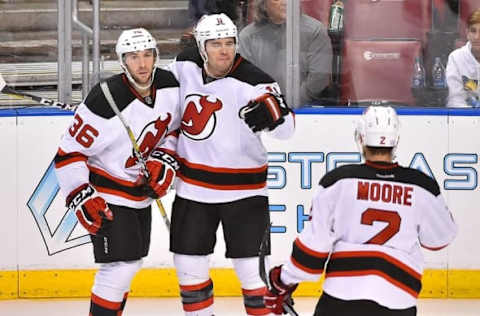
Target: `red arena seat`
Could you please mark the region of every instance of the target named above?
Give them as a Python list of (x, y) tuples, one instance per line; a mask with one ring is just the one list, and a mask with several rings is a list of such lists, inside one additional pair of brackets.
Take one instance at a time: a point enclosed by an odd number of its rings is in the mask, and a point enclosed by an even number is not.
[(383, 40), (373, 41), (345, 40), (345, 44), (343, 54), (343, 61), (341, 85), (341, 100), (344, 104), (376, 100), (386, 100), (414, 106), (414, 99), (410, 90), (411, 79), (413, 72), (415, 57), (420, 56), (422, 47), (421, 42), (417, 40)]
[(426, 39), (426, 33), (431, 29), (432, 17), (432, 4), (431, 0), (398, 0), (394, 1), (378, 0), (355, 0), (346, 2), (345, 3), (344, 22), (345, 28), (345, 38), (352, 39), (393, 38), (400, 39), (419, 39), (423, 41)]
[[(333, 0), (301, 0), (301, 4), (302, 12), (321, 21), (325, 26), (328, 26), (328, 22), (330, 6)], [(254, 9), (254, 0), (248, 0), (248, 23), (251, 23), (253, 20), (255, 7)]]
[(458, 30), (460, 37), (460, 38), (465, 39), (466, 37), (466, 30), (467, 20), (474, 10), (480, 8), (480, 0), (460, 0), (459, 3), (458, 26)]

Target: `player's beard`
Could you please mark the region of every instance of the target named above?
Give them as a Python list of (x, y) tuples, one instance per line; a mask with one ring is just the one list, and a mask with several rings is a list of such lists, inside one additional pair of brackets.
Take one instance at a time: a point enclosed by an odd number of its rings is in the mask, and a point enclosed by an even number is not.
[(135, 81), (139, 84), (141, 85), (145, 85), (149, 83), (151, 79), (152, 74), (151, 70), (148, 74), (144, 74), (140, 75), (135, 74), (132, 76)]

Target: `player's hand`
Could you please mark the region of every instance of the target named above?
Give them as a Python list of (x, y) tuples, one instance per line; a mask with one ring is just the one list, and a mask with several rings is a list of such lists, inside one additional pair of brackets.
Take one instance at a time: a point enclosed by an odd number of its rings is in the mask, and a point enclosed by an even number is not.
[(84, 184), (68, 195), (67, 200), (67, 205), (70, 211), (74, 211), (81, 225), (92, 235), (103, 235), (112, 223), (113, 217), (113, 213), (108, 207), (104, 199), (98, 195), (97, 191), (93, 187), (88, 184)]
[(179, 168), (179, 164), (175, 158), (167, 153), (159, 150), (153, 150), (149, 158), (146, 162), (146, 167), (149, 175), (149, 179), (144, 181), (146, 184), (144, 188), (146, 195), (154, 199), (158, 199), (166, 195), (174, 180), (176, 172)]
[(247, 125), (255, 132), (261, 131), (265, 129), (272, 130), (284, 122), (284, 118), (290, 111), (286, 105), (281, 95), (277, 95), (270, 93), (266, 93), (249, 102), (247, 105), (240, 109), (239, 114), (240, 118), (244, 119)]
[(294, 291), (297, 288), (298, 284), (291, 285), (287, 285), (282, 282), (280, 278), (281, 269), (281, 265), (273, 268), (269, 271), (269, 276), (271, 287), (264, 296), (264, 302), (266, 307), (270, 309), (273, 314), (280, 315), (285, 313), (283, 306), (283, 302), (293, 306), (293, 300), (291, 296)]

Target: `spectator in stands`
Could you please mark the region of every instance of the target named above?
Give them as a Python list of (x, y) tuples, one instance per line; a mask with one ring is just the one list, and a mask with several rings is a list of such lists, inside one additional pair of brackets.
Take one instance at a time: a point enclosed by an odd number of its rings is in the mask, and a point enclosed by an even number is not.
[(447, 105), (450, 107), (480, 107), (480, 91), (479, 87), (480, 73), (480, 9), (476, 9), (470, 16), (467, 21), (467, 26), (466, 33), (468, 42), (463, 46), (453, 51), (449, 56), (446, 71), (446, 76), (449, 93)]
[[(240, 32), (239, 47), (241, 55), (253, 63), (274, 78), (280, 85), (282, 91), (286, 91), (286, 0), (255, 0), (255, 13), (254, 22), (248, 25)], [(302, 13), (300, 20), (300, 78), (301, 82), (300, 99), (300, 104), (293, 104), (294, 109), (304, 105), (318, 103), (321, 98), (321, 92), (326, 88), (330, 81), (332, 62), (332, 49), (330, 39), (327, 32), (327, 28), (319, 21)]]
[(238, 7), (238, 0), (189, 0), (188, 15), (189, 13), (189, 25), (183, 34), (181, 38), (181, 45), (185, 47), (191, 47), (196, 45), (195, 40), (193, 36), (193, 27), (202, 16), (207, 14), (220, 13), (225, 13), (232, 21), (236, 21), (238, 19), (238, 15), (237, 11)]

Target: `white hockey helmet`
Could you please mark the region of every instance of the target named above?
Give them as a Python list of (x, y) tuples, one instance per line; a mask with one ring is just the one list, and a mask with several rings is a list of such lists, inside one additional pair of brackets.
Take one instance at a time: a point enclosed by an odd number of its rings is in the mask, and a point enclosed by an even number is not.
[(208, 59), (205, 47), (206, 40), (226, 38), (233, 37), (235, 41), (235, 54), (238, 49), (238, 41), (237, 28), (230, 18), (225, 14), (221, 13), (217, 14), (206, 15), (202, 16), (196, 25), (194, 31), (194, 36), (201, 56), (205, 63), (207, 63)]
[(393, 154), (398, 143), (399, 139), (399, 120), (395, 109), (389, 106), (371, 106), (366, 108), (358, 122), (355, 132), (355, 138), (360, 150), (365, 146), (376, 147), (384, 147), (393, 149), (392, 154)]
[[(156, 66), (155, 66), (158, 62), (159, 55), (156, 43), (156, 41), (150, 33), (146, 29), (142, 28), (136, 28), (123, 31), (119, 37), (117, 41), (115, 50), (120, 63), (129, 80), (138, 88), (143, 89), (148, 89), (151, 85), (153, 81), (153, 77), (155, 70)], [(124, 60), (124, 54), (131, 52), (142, 51), (149, 49), (153, 49), (155, 54), (155, 63), (153, 69), (150, 83), (146, 86), (142, 86), (137, 83), (133, 78), (129, 72)]]

